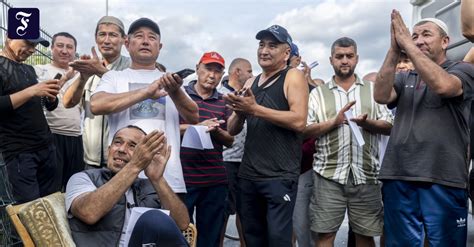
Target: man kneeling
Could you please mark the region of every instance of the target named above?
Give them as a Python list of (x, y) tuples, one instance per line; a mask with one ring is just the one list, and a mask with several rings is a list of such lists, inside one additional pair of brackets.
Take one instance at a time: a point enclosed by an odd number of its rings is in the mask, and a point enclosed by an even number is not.
[[(166, 209), (170, 211), (170, 217), (158, 210), (148, 211), (138, 219), (130, 238), (129, 246), (141, 246), (148, 243), (154, 243), (159, 246), (189, 246), (180, 231), (187, 228), (189, 223), (189, 218), (186, 207), (171, 189), (163, 176), (164, 171), (171, 152), (171, 147), (167, 145), (166, 139), (163, 132), (153, 131), (147, 135), (143, 130), (135, 126), (128, 126), (117, 131), (108, 149), (107, 168), (87, 170), (73, 175), (68, 182), (66, 190), (66, 208), (68, 212), (69, 222), (73, 238), (77, 246), (125, 246), (125, 234), (131, 210), (134, 206)], [(142, 170), (149, 179), (142, 179), (137, 176)]]

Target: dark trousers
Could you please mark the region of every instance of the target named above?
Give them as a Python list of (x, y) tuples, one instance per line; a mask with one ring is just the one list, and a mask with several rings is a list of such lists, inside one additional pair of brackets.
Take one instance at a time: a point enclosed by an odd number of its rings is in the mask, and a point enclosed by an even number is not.
[(237, 184), (238, 179), (237, 175), (239, 170), (240, 162), (224, 162), (225, 167), (228, 181), (228, 192), (226, 197), (225, 218), (229, 218), (229, 215), (234, 215), (236, 212), (236, 198), (237, 188), (238, 182)]
[(188, 243), (172, 218), (158, 210), (151, 210), (146, 212), (138, 219), (130, 237), (129, 246), (135, 247), (150, 246), (164, 246), (183, 247), (187, 247)]
[(53, 141), (56, 148), (57, 170), (58, 178), (60, 175), (60, 188), (65, 190), (68, 181), (71, 176), (76, 173), (84, 170), (84, 160), (83, 162), (84, 154), (83, 149), (82, 136), (70, 136), (55, 134), (53, 134)]
[(277, 247), (281, 246), (288, 247), (292, 247), (292, 218), (297, 192), (297, 180), (283, 180), (255, 181), (239, 178), (239, 183), (237, 197), (237, 212), (240, 217), (246, 245), (252, 247), (267, 247), (265, 246)]
[(194, 207), (196, 207), (196, 227), (198, 232), (197, 243), (197, 247), (218, 247), (219, 245), (221, 231), (223, 227), (224, 221), (225, 199), (227, 194), (227, 185), (214, 185), (216, 186), (202, 187), (187, 187), (186, 202), (185, 203), (189, 213), (190, 219), (193, 219)]
[(56, 151), (54, 145), (50, 144), (47, 148), (35, 152), (27, 153), (20, 153), (12, 159), (6, 162), (6, 166), (8, 175), (8, 179), (11, 186), (13, 197), (17, 204), (19, 204), (33, 200), (53, 193), (59, 190), (59, 181), (56, 175)]

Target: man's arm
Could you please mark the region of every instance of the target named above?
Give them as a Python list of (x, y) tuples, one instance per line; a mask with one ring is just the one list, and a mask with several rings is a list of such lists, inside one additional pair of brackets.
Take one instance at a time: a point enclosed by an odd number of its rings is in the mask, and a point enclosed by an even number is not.
[(127, 165), (114, 176), (105, 184), (96, 190), (82, 194), (74, 199), (71, 205), (71, 212), (73, 216), (79, 219), (88, 225), (92, 225), (96, 223), (112, 209), (118, 202), (128, 189), (137, 177), (140, 171), (137, 167)]
[[(37, 83), (18, 92), (14, 93), (9, 96), (12, 110), (14, 110), (26, 103), (29, 100), (34, 97), (45, 97), (57, 100), (56, 96), (59, 92), (60, 87), (58, 84), (58, 80), (52, 79), (53, 80), (48, 80)], [(9, 107), (5, 107), (6, 111)], [(2, 105), (1, 109), (4, 108)]]
[(63, 96), (63, 104), (65, 108), (71, 108), (75, 106), (80, 103), (81, 100), (84, 93), (84, 89), (87, 82), (90, 77), (85, 78), (82, 74), (77, 78), (73, 81), (73, 82), (66, 90), (66, 91)]
[[(241, 112), (233, 111), (230, 117), (228, 118), (227, 123), (227, 132), (232, 136), (234, 136), (238, 134), (242, 131), (246, 118), (245, 114)], [(239, 91), (238, 91), (222, 96), (225, 101), (230, 103), (231, 104), (226, 104), (226, 107), (233, 110), (232, 101), (236, 98)], [(253, 77), (248, 79), (244, 85), (241, 90), (245, 90), (251, 88), (252, 85), (255, 80), (255, 77)]]
[(183, 80), (179, 76), (170, 73), (166, 73), (160, 80), (161, 85), (163, 86), (170, 97), (173, 101), (181, 117), (188, 123), (193, 124), (197, 124), (199, 120), (199, 110), (198, 106), (191, 98), (187, 96), (183, 89), (181, 87)]
[(242, 131), (245, 121), (245, 116), (241, 114), (239, 114), (234, 111), (230, 117), (229, 117), (227, 125), (227, 129), (228, 133), (232, 136), (234, 136), (238, 134)]
[(170, 215), (174, 220), (179, 228), (182, 230), (186, 229), (188, 226), (190, 221), (188, 212), (186, 207), (184, 204), (172, 190), (164, 178), (163, 175), (165, 169), (171, 153), (171, 146), (167, 145), (166, 137), (161, 141), (162, 145), (160, 147), (159, 152), (154, 155), (153, 159), (149, 166), (145, 170), (145, 174), (150, 180), (156, 191), (158, 195), (163, 209), (170, 210)]
[(382, 66), (377, 74), (376, 79), (374, 86), (374, 99), (377, 103), (382, 104), (388, 104), (394, 102), (398, 97), (396, 92), (393, 86), (394, 86), (396, 67), (400, 54), (400, 49), (395, 39), (393, 25), (392, 23), (390, 28), (391, 38), (391, 45), (388, 51)]
[(348, 103), (342, 108), (341, 108), (335, 118), (330, 119), (326, 121), (318, 123), (313, 123), (307, 126), (306, 127), (303, 132), (303, 136), (305, 139), (308, 138), (316, 138), (326, 134), (331, 131), (337, 128), (341, 125), (343, 124), (347, 124), (347, 121), (345, 117), (344, 112), (345, 112), (351, 108), (355, 103), (355, 101), (353, 101)]
[(109, 93), (101, 91), (93, 94), (91, 98), (91, 112), (96, 115), (105, 115), (120, 112), (128, 108), (133, 105), (146, 99), (157, 99), (166, 96), (166, 92), (160, 89), (159, 81), (155, 81), (144, 88), (122, 93)]
[(173, 191), (168, 184), (165, 179), (162, 179), (158, 181), (152, 181), (152, 183), (159, 196), (162, 207), (164, 209), (170, 210), (170, 215), (174, 220), (180, 230), (185, 230), (188, 226), (190, 222), (189, 214), (185, 205)]
[[(395, 37), (399, 47), (406, 51), (407, 55), (411, 60), (416, 70), (424, 81), (434, 92), (442, 97), (449, 98), (461, 95), (463, 92), (462, 82), (458, 77), (448, 73), (438, 64), (445, 61), (433, 61), (429, 58), (415, 45), (409, 32), (403, 21), (403, 20), (398, 11), (394, 10), (392, 20)], [(444, 37), (445, 42), (449, 41), (449, 37)]]
[(367, 119), (367, 113), (362, 115), (352, 119), (350, 120), (354, 122), (359, 126), (361, 127), (365, 130), (373, 134), (375, 134), (390, 135), (391, 127), (392, 129), (392, 124), (384, 120), (381, 120)]
[[(302, 132), (306, 126), (306, 122), (308, 105), (308, 86), (306, 81), (302, 72), (296, 69), (290, 69), (287, 74), (285, 81), (284, 87), (289, 106), (289, 111), (284, 111), (276, 110), (262, 106), (256, 103), (255, 98), (250, 88), (247, 91), (247, 95), (242, 97), (231, 94), (228, 94), (228, 98), (231, 103), (229, 106), (232, 110), (255, 116), (256, 117), (264, 119), (278, 126), (298, 132)], [(233, 130), (229, 133), (234, 133)], [(236, 121), (231, 118), (231, 120)]]
[(474, 42), (474, 0), (462, 0), (461, 3), (461, 15), (462, 33), (464, 37), (465, 37), (472, 42)]
[(105, 184), (93, 192), (87, 192), (77, 197), (72, 201), (71, 208), (71, 213), (76, 217), (87, 224), (93, 225), (97, 222), (112, 209), (112, 208), (120, 199), (130, 187), (140, 172), (148, 166), (156, 153), (161, 142), (164, 137), (164, 134), (154, 131), (149, 134), (136, 146), (132, 157), (130, 161), (115, 175)]
[(474, 47), (471, 47), (470, 49), (463, 59), (464, 63), (465, 62), (473, 63), (474, 65)]

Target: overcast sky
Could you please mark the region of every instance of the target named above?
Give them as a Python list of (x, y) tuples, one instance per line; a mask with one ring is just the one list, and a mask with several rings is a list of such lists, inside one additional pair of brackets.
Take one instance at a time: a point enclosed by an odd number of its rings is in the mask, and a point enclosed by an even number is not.
[[(172, 1), (166, 0), (155, 1), (149, 0), (108, 0), (109, 14), (121, 18), (127, 30), (131, 22), (141, 17), (147, 17), (156, 21), (160, 26), (163, 46), (158, 61), (167, 66), (168, 71), (176, 71), (185, 68), (193, 68), (204, 52), (213, 50), (219, 52), (226, 60), (228, 65), (233, 58), (242, 57), (250, 60), (256, 73), (260, 71), (256, 58), (257, 41), (254, 36), (258, 31), (266, 28), (273, 24), (285, 26), (298, 46), (304, 61), (311, 62), (318, 59), (320, 65), (311, 71), (313, 76), (327, 80), (334, 73), (329, 63), (330, 47), (333, 41), (342, 36), (352, 37), (358, 43), (359, 63), (355, 71), (362, 75), (379, 69), (389, 45), (389, 35), (390, 13), (392, 9), (399, 9), (408, 26), (411, 26), (412, 7), (408, 0), (366, 0), (348, 1), (264, 0), (256, 1), (244, 0), (240, 1), (234, 0), (176, 0)], [(32, 1), (8, 0), (15, 7), (37, 7), (40, 11), (40, 26), (51, 34), (67, 30), (78, 39), (78, 53), (89, 54), (91, 46), (95, 45), (94, 32), (96, 23), (106, 12), (106, 1), (78, 0), (38, 0)]]

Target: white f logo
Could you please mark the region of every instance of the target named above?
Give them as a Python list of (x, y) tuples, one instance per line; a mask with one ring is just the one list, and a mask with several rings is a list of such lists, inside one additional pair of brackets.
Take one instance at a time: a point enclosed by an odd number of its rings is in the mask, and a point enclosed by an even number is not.
[(27, 13), (23, 12), (19, 11), (21, 12), (16, 13), (15, 18), (21, 22), (22, 26), (17, 27), (16, 32), (19, 36), (22, 36), (26, 34), (26, 31), (25, 31), (28, 27), (29, 18), (28, 20), (27, 18), (31, 16), (32, 13)]

